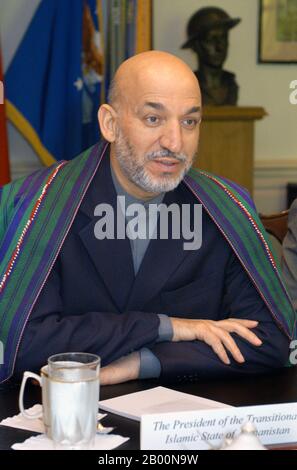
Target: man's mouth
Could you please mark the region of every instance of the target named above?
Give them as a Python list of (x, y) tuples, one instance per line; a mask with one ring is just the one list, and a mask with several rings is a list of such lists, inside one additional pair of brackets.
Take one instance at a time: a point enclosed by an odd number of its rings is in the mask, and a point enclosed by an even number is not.
[(176, 159), (166, 158), (162, 157), (164, 158), (158, 158), (153, 160), (152, 163), (156, 164), (156, 165), (160, 170), (169, 172), (172, 171), (172, 172), (176, 170), (177, 166), (181, 164), (181, 162), (180, 161)]
[(180, 162), (181, 161), (175, 158), (165, 157), (159, 157), (161, 158), (156, 158), (152, 161), (157, 161), (158, 163), (171, 164), (179, 164)]

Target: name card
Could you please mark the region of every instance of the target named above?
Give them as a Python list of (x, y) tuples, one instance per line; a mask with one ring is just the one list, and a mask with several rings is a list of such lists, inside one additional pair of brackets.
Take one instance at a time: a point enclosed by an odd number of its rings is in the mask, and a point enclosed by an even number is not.
[(250, 422), (255, 426), (257, 436), (263, 445), (284, 444), (297, 443), (297, 402), (271, 405), (216, 409), (145, 415), (141, 416), (141, 450), (206, 450), (220, 445), (225, 437), (233, 439), (238, 434), (245, 423)]

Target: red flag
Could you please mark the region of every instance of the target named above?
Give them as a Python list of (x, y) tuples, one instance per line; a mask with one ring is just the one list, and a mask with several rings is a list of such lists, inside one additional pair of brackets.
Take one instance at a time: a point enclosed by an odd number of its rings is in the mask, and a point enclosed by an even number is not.
[(3, 78), (1, 58), (1, 50), (0, 52), (0, 186), (4, 185), (10, 181), (9, 157), (8, 150), (8, 145), (6, 125), (6, 121), (4, 99), (4, 91)]

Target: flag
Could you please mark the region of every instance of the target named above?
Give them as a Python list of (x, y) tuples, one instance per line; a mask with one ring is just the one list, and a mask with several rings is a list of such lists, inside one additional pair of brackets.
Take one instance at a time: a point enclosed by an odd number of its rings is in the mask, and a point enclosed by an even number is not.
[(152, 45), (152, 0), (138, 0), (137, 5), (136, 28), (136, 42), (135, 47), (136, 53), (144, 52), (151, 49)]
[(9, 160), (8, 145), (6, 125), (6, 121), (4, 99), (4, 89), (2, 68), (1, 51), (0, 49), (0, 186), (4, 185), (10, 181)]
[(97, 117), (97, 111), (100, 104), (105, 101), (110, 81), (121, 62), (135, 54), (151, 48), (152, 0), (41, 0), (32, 13), (32, 17), (12, 59), (9, 63), (5, 76), (7, 99), (6, 106), (8, 118), (29, 142), (45, 164), (50, 165), (57, 160), (70, 159), (99, 140), (99, 131)]
[(127, 58), (135, 54), (136, 50), (136, 26), (137, 4), (137, 0), (127, 0), (126, 23), (126, 56)]
[(152, 36), (151, 32), (152, 26), (152, 0), (102, 0), (102, 8), (103, 6), (102, 14), (104, 27), (105, 73), (104, 79), (105, 87), (105, 95), (108, 91), (110, 82), (120, 64), (126, 59), (135, 54), (152, 49)]
[(98, 124), (96, 116), (100, 102), (101, 86), (104, 74), (104, 58), (101, 41), (101, 0), (42, 0), (36, 11), (16, 52), (5, 74), (7, 97), (7, 116), (29, 142), (46, 165), (50, 165), (57, 160), (70, 159), (99, 140)]

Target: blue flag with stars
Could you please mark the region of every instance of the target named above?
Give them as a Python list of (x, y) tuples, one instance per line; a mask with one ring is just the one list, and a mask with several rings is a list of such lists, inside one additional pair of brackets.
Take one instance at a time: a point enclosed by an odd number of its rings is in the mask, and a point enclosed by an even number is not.
[(100, 28), (101, 2), (97, 0), (41, 0), (41, 1), (5, 75), (7, 106), (7, 116), (30, 143), (46, 165), (50, 165), (57, 160), (70, 159), (99, 140), (99, 133), (96, 115), (100, 102), (104, 69), (104, 64)]

